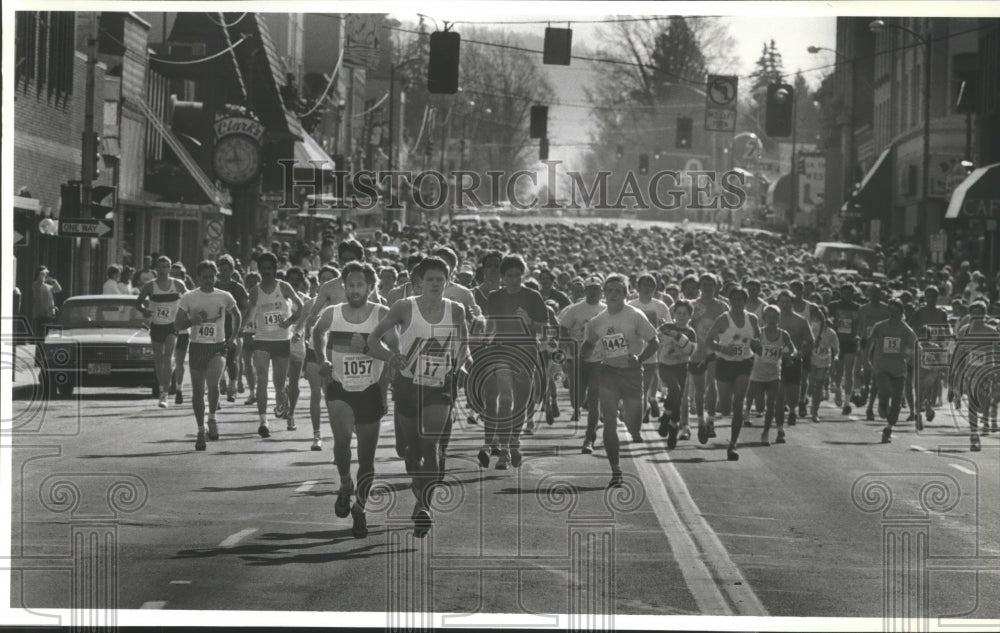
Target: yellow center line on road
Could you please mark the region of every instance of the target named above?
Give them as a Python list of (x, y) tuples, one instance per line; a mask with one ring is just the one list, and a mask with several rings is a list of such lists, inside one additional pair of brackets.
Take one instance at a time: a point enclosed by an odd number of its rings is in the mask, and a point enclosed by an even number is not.
[(303, 493), (308, 491), (320, 481), (317, 480), (313, 480), (304, 482), (296, 488), (294, 492), (299, 493)]
[(244, 538), (257, 531), (257, 528), (248, 528), (230, 536), (223, 540), (219, 545), (220, 548), (229, 548), (233, 547), (237, 544)]

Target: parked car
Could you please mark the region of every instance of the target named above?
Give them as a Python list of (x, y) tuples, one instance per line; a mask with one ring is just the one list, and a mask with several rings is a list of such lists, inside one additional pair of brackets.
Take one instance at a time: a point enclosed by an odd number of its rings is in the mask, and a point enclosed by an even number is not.
[[(814, 256), (829, 268), (843, 268), (857, 270), (867, 267), (872, 272), (878, 271), (878, 256), (874, 250), (854, 244), (837, 242), (821, 242), (816, 245)], [(844, 263), (848, 265), (838, 265)]]
[(155, 386), (155, 371), (147, 318), (136, 308), (136, 297), (132, 295), (81, 295), (66, 300), (40, 347), (39, 353), (40, 381), (49, 394), (69, 397), (77, 386)]

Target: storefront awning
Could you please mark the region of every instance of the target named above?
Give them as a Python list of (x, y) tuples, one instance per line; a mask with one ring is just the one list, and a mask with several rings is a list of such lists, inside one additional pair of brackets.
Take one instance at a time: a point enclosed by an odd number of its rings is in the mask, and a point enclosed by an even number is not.
[(946, 219), (967, 218), (973, 219), (994, 218), (1000, 218), (1000, 162), (974, 170), (953, 192), (945, 217)]
[(142, 97), (134, 96), (129, 99), (136, 104), (157, 131), (163, 138), (181, 161), (184, 166), (211, 202), (223, 209), (222, 214), (230, 214), (231, 200), (229, 193), (225, 189), (215, 186), (172, 131), (156, 114)]
[(841, 207), (841, 212), (848, 212), (854, 204), (859, 206), (865, 215), (870, 215), (875, 210), (889, 206), (891, 202), (890, 196), (891, 192), (891, 159), (892, 147), (890, 146), (881, 153), (858, 187), (857, 191)]
[(334, 171), (336, 167), (334, 161), (310, 135), (303, 131), (303, 140), (294, 142), (294, 156), (295, 160), (294, 167), (296, 169), (327, 171), (330, 172)]

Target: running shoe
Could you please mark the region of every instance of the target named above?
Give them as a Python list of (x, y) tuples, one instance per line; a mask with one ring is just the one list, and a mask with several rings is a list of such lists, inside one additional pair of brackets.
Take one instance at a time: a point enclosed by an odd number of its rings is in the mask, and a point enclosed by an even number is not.
[(657, 433), (663, 438), (667, 437), (669, 433), (670, 421), (664, 418), (665, 419), (661, 419), (657, 431)]
[(477, 455), (478, 462), (483, 469), (488, 468), (490, 459), (490, 453), (487, 447), (482, 447), (479, 451)]
[(320, 437), (314, 437), (311, 446), (310, 451), (322, 451), (322, 441)]
[(748, 411), (747, 413), (744, 417), (743, 425), (748, 427), (752, 427), (753, 425)]
[(843, 406), (843, 398), (841, 393), (838, 389), (838, 391), (836, 391), (834, 397), (834, 401), (836, 406), (839, 407)]
[(514, 468), (518, 468), (521, 466), (523, 458), (521, 453), (518, 448), (511, 448), (510, 451), (510, 460), (511, 464)]
[(263, 438), (269, 438), (270, 434), (268, 426), (265, 424), (261, 424), (258, 428), (258, 434)]
[(850, 404), (845, 403), (843, 406), (842, 411), (842, 415), (850, 415), (852, 411)]
[(678, 436), (678, 425), (675, 423), (671, 423), (668, 428), (667, 445), (667, 449), (673, 449), (676, 447)]
[(789, 413), (787, 420), (787, 425), (790, 426), (795, 426), (796, 424), (796, 417), (794, 409)]
[(932, 407), (928, 406), (925, 413), (926, 417), (926, 420), (929, 422), (933, 421), (936, 414), (935, 410)]
[(990, 426), (988, 422), (984, 421), (983, 424), (981, 434), (985, 436), (989, 435), (990, 430)]
[(182, 405), (183, 403), (183, 397), (182, 393), (180, 389), (176, 390), (175, 403), (177, 405)]
[(235, 391), (231, 390), (227, 392), (227, 402), (231, 403), (235, 403), (236, 402)]
[(368, 534), (366, 515), (365, 511), (356, 504), (355, 503), (351, 509), (351, 515), (353, 520), (352, 533), (353, 536), (358, 539), (366, 538)]
[(623, 473), (619, 472), (613, 472), (611, 479), (607, 487), (610, 489), (613, 488), (621, 488), (624, 486), (623, 479)]
[(351, 508), (351, 503), (350, 498), (354, 491), (354, 485), (352, 480), (348, 479), (341, 483), (340, 489), (338, 490), (334, 510), (337, 517), (341, 518), (345, 518), (350, 514)]
[(574, 411), (570, 419), (571, 422), (578, 422), (580, 419), (579, 413), (578, 411)]
[(811, 420), (813, 423), (817, 423), (820, 421), (817, 412), (813, 412), (811, 416)]
[(176, 384), (174, 380), (172, 378), (168, 391), (168, 395), (174, 395), (177, 393)]
[(243, 382), (241, 378), (237, 384), (237, 392), (242, 395), (245, 391), (245, 387)]
[(204, 430), (200, 430), (197, 435), (195, 446), (195, 451), (202, 451), (206, 450), (206, 438)]
[(644, 439), (642, 437), (639, 433), (634, 433), (636, 434), (632, 434), (632, 442), (637, 443), (643, 443)]
[(287, 415), (287, 405), (282, 401), (284, 399), (278, 398), (274, 406), (274, 414), (276, 418), (285, 418)]
[(244, 403), (246, 405), (252, 405), (256, 404), (256, 399), (255, 394), (251, 393)]
[(883, 419), (887, 418), (887, 407), (883, 402), (879, 402), (878, 407), (878, 412), (879, 418)]
[(534, 421), (530, 419), (525, 423), (522, 433), (525, 435), (534, 435)]
[(785, 438), (785, 434), (783, 430), (779, 430), (776, 437), (775, 443), (780, 444), (785, 444), (786, 442)]
[(730, 447), (727, 450), (727, 461), (739, 461), (739, 454), (734, 448)]
[(168, 404), (167, 403), (167, 397), (164, 395), (159, 397), (158, 402), (158, 407), (163, 409), (167, 408)]
[(768, 431), (766, 431), (762, 433), (761, 440), (762, 445), (766, 447), (770, 447), (771, 443), (769, 439), (769, 435)]
[(709, 438), (707, 423), (701, 423), (698, 427), (698, 439), (699, 443), (703, 445), (706, 444)]
[(287, 418), (287, 422), (286, 429), (289, 431), (294, 431), (298, 429), (295, 423), (294, 416), (290, 416)]
[(871, 409), (867, 409), (866, 412), (866, 421), (875, 421), (874, 411)]
[(490, 450), (491, 457), (492, 456), (499, 456), (501, 453), (500, 449), (498, 445), (491, 445)]
[(970, 437), (971, 444), (970, 445), (970, 452), (981, 452), (981, 445), (979, 437), (974, 432)]
[(708, 434), (708, 438), (713, 438), (717, 437), (714, 425), (714, 418), (710, 417), (707, 422)]
[(582, 454), (593, 454), (593, 442), (589, 441), (590, 440), (586, 440), (583, 444), (582, 451), (581, 449)]
[(801, 401), (798, 405), (798, 417), (803, 417), (804, 419), (807, 415), (807, 407), (805, 402)]
[(689, 426), (685, 425), (680, 428), (680, 432), (678, 438), (680, 440), (690, 440), (691, 434)]
[(886, 426), (882, 431), (881, 442), (884, 444), (890, 443), (891, 441), (892, 428), (890, 426)]
[(909, 415), (906, 419), (907, 423), (908, 422), (916, 421), (917, 417), (915, 412), (911, 411)]
[(494, 469), (501, 470), (507, 470), (509, 466), (510, 460), (511, 455), (509, 450), (501, 451)]
[(414, 523), (414, 536), (418, 538), (424, 538), (428, 533), (433, 523), (430, 513), (425, 509), (418, 506), (414, 509), (413, 517)]
[(642, 417), (641, 424), (648, 424), (650, 420), (651, 412), (649, 408), (647, 408), (644, 412)]
[(651, 416), (655, 418), (659, 418), (661, 414), (660, 413), (659, 404), (657, 400), (653, 399), (650, 404)]
[(468, 415), (467, 418), (467, 423), (471, 425), (476, 425), (478, 424), (478, 420), (476, 416), (474, 415)]
[(210, 419), (207, 421), (208, 427), (208, 439), (215, 441), (219, 439), (219, 435), (218, 431), (217, 422), (215, 419)]

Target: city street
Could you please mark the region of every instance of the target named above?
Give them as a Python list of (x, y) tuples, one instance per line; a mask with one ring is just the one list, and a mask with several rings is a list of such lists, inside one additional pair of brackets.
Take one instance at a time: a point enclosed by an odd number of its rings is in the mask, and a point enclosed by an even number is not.
[(242, 404), (224, 404), (218, 419), (222, 437), (201, 454), (194, 451), (195, 428), (189, 404), (160, 410), (144, 391), (83, 389), (75, 398), (44, 403), (16, 400), (13, 500), (14, 587), (13, 606), (70, 608), (71, 574), (48, 561), (70, 555), (71, 529), (118, 508), (112, 520), (117, 556), (118, 608), (292, 611), (422, 611), (532, 614), (582, 612), (652, 615), (882, 616), (883, 573), (895, 573), (882, 554), (891, 533), (925, 530), (930, 614), (975, 619), (1000, 617), (998, 443), (995, 435), (984, 438), (982, 453), (969, 453), (967, 435), (954, 427), (962, 412), (945, 412), (918, 434), (911, 423), (900, 425), (890, 445), (879, 444), (881, 423), (822, 407), (820, 424), (802, 421), (788, 430), (788, 444), (762, 447), (760, 417), (744, 430), (739, 463), (725, 461), (728, 422), (717, 423), (718, 436), (703, 447), (691, 439), (668, 453), (653, 424), (644, 426), (642, 444), (622, 444), (627, 488), (607, 494), (608, 466), (600, 443), (592, 456), (580, 454), (583, 426), (569, 422), (568, 402), (561, 396), (562, 417), (523, 440), (525, 459), (520, 470), (481, 470), (475, 460), (482, 427), (457, 423), (450, 446), (446, 484), (438, 491), (434, 526), (428, 539), (414, 540), (409, 516), (413, 503), (402, 461), (395, 456), (391, 415), (383, 420), (367, 539), (353, 539), (348, 519), (337, 519), (332, 511), (338, 485), (329, 428), (325, 423), (323, 452), (311, 452), (308, 416), (298, 416), (298, 431), (287, 431), (279, 420), (269, 440), (257, 437), (255, 410)]

